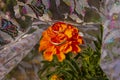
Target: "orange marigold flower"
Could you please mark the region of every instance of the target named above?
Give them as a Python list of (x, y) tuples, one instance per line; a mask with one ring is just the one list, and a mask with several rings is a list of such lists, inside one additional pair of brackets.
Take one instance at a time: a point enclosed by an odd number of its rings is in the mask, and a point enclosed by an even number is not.
[(53, 75), (50, 80), (57, 80), (58, 76), (57, 78), (57, 75)]
[(58, 75), (52, 75), (50, 79), (51, 80), (63, 80), (61, 77), (60, 79)]
[(67, 54), (69, 52), (77, 53), (81, 51), (81, 48), (78, 46), (81, 44), (83, 44), (83, 40), (81, 36), (77, 33), (79, 32), (77, 28), (72, 25), (61, 22), (56, 22), (58, 23), (53, 24), (53, 26), (50, 26), (48, 29), (44, 31), (42, 35), (43, 35), (41, 41), (40, 39), (40, 44), (39, 51), (44, 51), (43, 55), (45, 60), (50, 61), (54, 60), (53, 59), (53, 55), (56, 55), (59, 61), (62, 62), (65, 58), (65, 54)]

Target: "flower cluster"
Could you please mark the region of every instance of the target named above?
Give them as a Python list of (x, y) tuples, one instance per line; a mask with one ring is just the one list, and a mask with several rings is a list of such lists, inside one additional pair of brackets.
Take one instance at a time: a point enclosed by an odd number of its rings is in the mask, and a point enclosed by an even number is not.
[(70, 24), (68, 24), (61, 22), (57, 22), (51, 26), (46, 30), (44, 31), (42, 35), (43, 35), (42, 39), (40, 40), (40, 44), (39, 51), (44, 51), (43, 55), (45, 60), (50, 61), (54, 60), (53, 59), (53, 55), (56, 55), (59, 61), (62, 62), (65, 58), (65, 54), (69, 53), (70, 52), (77, 53), (81, 51), (81, 47), (80, 49), (79, 44), (83, 44), (83, 40), (81, 36), (80, 37), (79, 32), (77, 28)]

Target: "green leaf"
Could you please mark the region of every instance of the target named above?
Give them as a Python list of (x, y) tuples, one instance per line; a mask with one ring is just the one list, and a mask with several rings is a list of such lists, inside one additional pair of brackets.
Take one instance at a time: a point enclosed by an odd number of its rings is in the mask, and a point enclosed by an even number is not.
[(65, 60), (65, 64), (68, 64), (71, 69), (76, 73), (79, 73), (77, 71), (71, 62), (67, 60)]

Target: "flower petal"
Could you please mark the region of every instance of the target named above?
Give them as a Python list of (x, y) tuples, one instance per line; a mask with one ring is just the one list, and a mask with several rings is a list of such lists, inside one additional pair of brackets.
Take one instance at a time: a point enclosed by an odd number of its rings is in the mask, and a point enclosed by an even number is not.
[(51, 46), (53, 45), (50, 43), (48, 38), (47, 37), (43, 37), (40, 41), (39, 51), (41, 51), (46, 49), (50, 47)]
[(43, 32), (43, 36), (45, 36), (51, 38), (56, 36), (56, 33), (53, 32), (51, 27), (50, 27), (45, 31)]
[(66, 35), (65, 35), (61, 33), (52, 38), (51, 39), (52, 44), (56, 45), (57, 43), (59, 45), (65, 42), (67, 39)]
[(61, 62), (65, 59), (65, 54), (62, 52), (58, 53), (60, 54), (56, 54), (60, 63)]
[(78, 43), (79, 41), (79, 44), (84, 44), (84, 42), (81, 36), (79, 36), (77, 40)]
[(78, 29), (69, 24), (68, 24), (67, 28), (64, 33), (64, 34), (68, 36), (68, 38), (71, 38), (75, 36), (74, 34), (78, 33)]
[(77, 53), (81, 51), (81, 49), (78, 45), (74, 45), (73, 43), (72, 47), (72, 51), (73, 53)]
[(53, 59), (53, 56), (55, 52), (56, 52), (54, 47), (50, 47), (52, 48), (48, 48), (47, 51), (46, 49), (43, 55), (45, 60), (50, 61), (54, 60)]
[(49, 52), (45, 51), (43, 57), (44, 55), (44, 59), (48, 61), (52, 61), (53, 59), (53, 53), (49, 51), (47, 51)]
[(42, 39), (40, 40), (40, 44), (39, 51), (45, 50), (46, 49), (50, 47), (51, 46), (53, 45), (50, 43), (51, 38), (55, 36), (56, 36), (56, 34), (52, 32), (51, 28), (49, 28), (45, 31), (44, 31), (42, 35), (43, 35)]
[(57, 75), (53, 75), (50, 79), (51, 80), (57, 80), (58, 76), (57, 78)]
[(65, 36), (66, 34), (68, 38), (71, 38), (72, 36), (72, 29), (66, 29), (64, 33), (65, 33)]
[(69, 43), (69, 42), (64, 43), (66, 44), (61, 45), (59, 49), (60, 49), (61, 52), (66, 53), (73, 51), (72, 50), (72, 48), (70, 44)]
[(66, 24), (62, 22), (59, 22), (55, 23), (52, 27), (53, 32), (60, 33), (61, 32), (65, 32), (63, 31), (67, 28), (67, 24)]

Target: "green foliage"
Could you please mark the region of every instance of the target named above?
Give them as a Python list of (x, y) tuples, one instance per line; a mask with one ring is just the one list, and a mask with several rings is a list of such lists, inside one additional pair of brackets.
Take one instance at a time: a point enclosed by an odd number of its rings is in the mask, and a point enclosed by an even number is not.
[(17, 4), (16, 0), (4, 0), (2, 1), (6, 4), (5, 5), (2, 11), (4, 12), (8, 11), (11, 12), (11, 16), (13, 17), (14, 15), (14, 11), (13, 10), (15, 9), (13, 9), (16, 4)]

